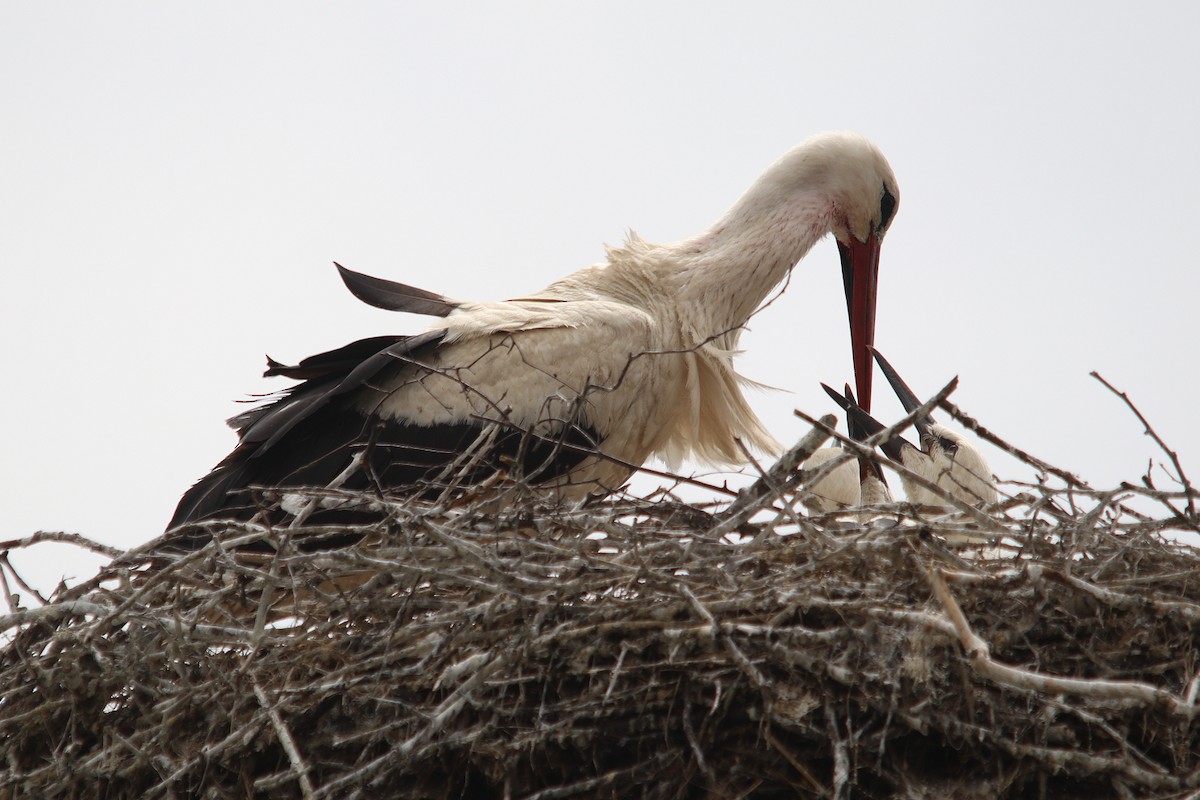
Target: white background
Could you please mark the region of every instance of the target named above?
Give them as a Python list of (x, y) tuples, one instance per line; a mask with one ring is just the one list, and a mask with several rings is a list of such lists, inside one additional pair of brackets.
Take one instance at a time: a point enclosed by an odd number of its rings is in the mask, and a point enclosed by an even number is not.
[[(961, 375), (955, 402), (1009, 440), (1102, 487), (1138, 479), (1159, 453), (1123, 404), (1087, 375), (1095, 369), (1130, 394), (1168, 442), (1199, 475), (1200, 439), (1195, 424), (1200, 168), (1196, 112), (1200, 105), (1200, 4), (1026, 3), (710, 3), (306, 3), (5, 3), (0, 6), (0, 324), (4, 375), (0, 401), (0, 539), (68, 529), (126, 548), (159, 535), (181, 493), (231, 449), (236, 437), (221, 423), (247, 394), (279, 387), (259, 377), (266, 352), (286, 362), (372, 334), (414, 332), (426, 322), (362, 306), (343, 289), (330, 262), (466, 299), (517, 297), (591, 262), (631, 227), (653, 242), (683, 238), (713, 221), (772, 160), (813, 132), (851, 128), (869, 136), (887, 153), (901, 185), (900, 211), (883, 249), (877, 344), (921, 395)], [(790, 410), (833, 411), (817, 384), (850, 379), (849, 345), (836, 251), (827, 240), (799, 266), (787, 294), (751, 322), (741, 372), (787, 391), (757, 394), (752, 402), (778, 439), (790, 444), (807, 430)], [(42, 547), (19, 564), (49, 588), (61, 575), (88, 578), (95, 566)], [(1002, 478), (1031, 480), (1031, 470), (988, 449)], [(900, 412), (881, 381), (874, 409), (886, 421)]]

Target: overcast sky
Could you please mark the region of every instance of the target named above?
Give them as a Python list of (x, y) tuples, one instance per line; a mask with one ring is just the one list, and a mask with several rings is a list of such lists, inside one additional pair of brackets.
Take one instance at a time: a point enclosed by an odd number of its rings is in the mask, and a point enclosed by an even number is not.
[[(3, 355), (0, 539), (67, 529), (126, 548), (160, 534), (182, 492), (230, 450), (236, 438), (222, 423), (248, 394), (279, 387), (259, 377), (266, 353), (288, 362), (365, 336), (417, 331), (426, 321), (368, 308), (343, 290), (330, 261), (460, 298), (499, 299), (525, 294), (592, 262), (631, 228), (653, 242), (680, 239), (709, 225), (778, 155), (813, 133), (839, 128), (864, 132), (887, 154), (901, 185), (900, 209), (882, 253), (877, 343), (919, 394), (931, 394), (958, 373), (957, 403), (1003, 437), (1102, 487), (1137, 479), (1160, 454), (1122, 403), (1087, 375), (1094, 369), (1126, 391), (1198, 476), (1200, 448), (1196, 422), (1198, 299), (1200, 4), (1028, 3), (722, 3), (287, 3), (3, 3), (0, 7), (0, 327)], [(836, 249), (826, 240), (798, 267), (787, 294), (752, 321), (739, 370), (780, 390), (751, 399), (776, 437), (790, 444), (807, 430), (790, 411), (833, 412), (817, 383), (850, 380), (849, 346)], [(46, 586), (62, 574), (86, 579), (95, 568), (45, 547), (28, 566)], [(1004, 478), (1029, 480), (1031, 470), (988, 449), (993, 468)], [(874, 411), (887, 422), (901, 411), (880, 382)]]

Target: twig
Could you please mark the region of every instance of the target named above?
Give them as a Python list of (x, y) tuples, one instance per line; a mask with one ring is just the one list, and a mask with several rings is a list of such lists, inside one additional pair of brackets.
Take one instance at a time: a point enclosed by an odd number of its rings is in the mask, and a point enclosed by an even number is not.
[(291, 733), (283, 721), (276, 707), (269, 702), (265, 693), (255, 678), (252, 685), (254, 693), (260, 705), (267, 713), (278, 738), (290, 762), (298, 780), (303, 797), (310, 800), (314, 797), (314, 789), (309, 776), (310, 768), (301, 755)]
[[(12, 577), (20, 589), (33, 597), (39, 604), (44, 605), (50, 603), (40, 592), (29, 584), (12, 565), (9, 560), (7, 551), (0, 551), (0, 570), (6, 570)], [(7, 592), (7, 582), (6, 584), (6, 594)]]
[[(749, 486), (741, 490), (725, 511), (719, 515), (720, 522), (712, 530), (713, 535), (719, 537), (735, 530), (761, 509), (760, 502), (768, 496), (779, 496), (794, 487), (802, 477), (796, 468), (823, 444), (830, 437), (826, 431), (814, 429), (791, 448), (762, 476)], [(826, 415), (819, 420), (829, 429), (837, 422), (833, 415)]]
[(6, 557), (0, 560), (0, 590), (3, 594), (5, 602), (11, 614), (20, 610), (19, 595), (11, 591), (6, 574), (12, 567), (8, 562)]
[[(325, 488), (331, 490), (338, 489), (356, 472), (361, 468), (364, 462), (365, 452), (360, 449), (354, 453), (349, 463)], [(300, 528), (318, 506), (320, 501), (319, 497), (311, 497), (306, 500), (300, 510), (295, 514), (288, 527), (290, 529)]]
[(754, 687), (764, 694), (764, 700), (769, 704), (771, 700), (769, 682), (739, 647), (731, 636), (727, 635), (713, 615), (688, 587), (682, 583), (677, 583), (676, 587), (706, 624), (709, 634), (716, 640), (721, 643)]
[(76, 533), (57, 531), (38, 531), (27, 537), (0, 541), (0, 551), (26, 548), (44, 542), (53, 542), (71, 544), (111, 558), (121, 557), (126, 551), (107, 545)]
[(1187, 518), (1194, 528), (1197, 524), (1197, 516), (1194, 501), (1197, 493), (1186, 475), (1176, 452), (1167, 446), (1148, 421), (1124, 391), (1119, 391), (1096, 371), (1092, 371), (1090, 375), (1121, 399), (1137, 418), (1144, 427), (1145, 434), (1150, 436), (1170, 459), (1175, 468), (1178, 480), (1183, 486), (1187, 496)]
[(765, 741), (785, 758), (788, 762), (819, 796), (825, 798), (831, 797), (828, 790), (813, 774), (773, 733), (770, 726), (763, 726), (763, 734)]
[(58, 603), (53, 603), (32, 609), (20, 610), (10, 614), (0, 617), (0, 632), (37, 622), (55, 623), (68, 616), (74, 615), (81, 616), (87, 615), (96, 616), (104, 616), (111, 610), (107, 607), (93, 602), (81, 601), (66, 601)]
[(992, 432), (949, 400), (945, 400), (938, 403), (950, 416), (977, 436), (1041, 472), (1059, 477), (1067, 486), (1089, 489), (1088, 484), (1073, 474), (1055, 467), (1001, 438)]
[(715, 776), (705, 757), (691, 719), (690, 707), (685, 705), (681, 710), (682, 724), (686, 738), (700, 772), (709, 780), (710, 784), (715, 782)]
[(1044, 569), (1039, 565), (1029, 565), (1029, 573), (1035, 580), (1043, 574), (1076, 589), (1087, 593), (1117, 608), (1132, 609), (1147, 606), (1154, 609), (1157, 614), (1167, 614), (1176, 613), (1193, 623), (1200, 622), (1200, 605), (1178, 601), (1166, 601), (1147, 596), (1136, 596), (1118, 592), (1095, 585), (1060, 570), (1052, 569)]
[(827, 698), (823, 704), (826, 722), (826, 728), (829, 739), (829, 745), (834, 755), (833, 778), (833, 797), (838, 798), (847, 796), (846, 792), (849, 787), (850, 771), (850, 762), (847, 744), (845, 739), (838, 730), (837, 717)]

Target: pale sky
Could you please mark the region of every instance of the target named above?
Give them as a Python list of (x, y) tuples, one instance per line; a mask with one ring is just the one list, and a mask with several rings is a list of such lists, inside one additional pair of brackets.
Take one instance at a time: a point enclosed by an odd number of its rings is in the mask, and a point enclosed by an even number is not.
[[(368, 308), (343, 289), (330, 262), (467, 300), (518, 297), (593, 262), (630, 227), (651, 241), (677, 240), (707, 227), (778, 155), (815, 132), (848, 128), (871, 137), (889, 158), (900, 183), (900, 209), (882, 252), (877, 344), (919, 394), (930, 395), (958, 373), (957, 404), (1012, 442), (1102, 487), (1137, 481), (1159, 452), (1121, 402), (1087, 375), (1093, 369), (1127, 392), (1198, 477), (1200, 440), (1194, 418), (1200, 279), (1194, 247), (1200, 216), (1200, 4), (1030, 3), (648, 3), (306, 3), (0, 3), (0, 331), (3, 337), (0, 539), (67, 529), (125, 548), (158, 536), (182, 493), (231, 449), (237, 438), (222, 422), (248, 394), (288, 385), (259, 378), (266, 353), (287, 362), (367, 336), (420, 331), (427, 321)], [(851, 379), (849, 344), (836, 250), (827, 240), (797, 267), (787, 293), (752, 321), (739, 371), (782, 391), (754, 394), (751, 402), (777, 438), (791, 444), (808, 430), (791, 411), (834, 412), (818, 385)], [(96, 566), (44, 547), (19, 564), (48, 588), (61, 576), (88, 578)], [(984, 447), (1001, 478), (1030, 480), (1032, 470)], [(886, 422), (902, 412), (878, 377), (874, 412)]]

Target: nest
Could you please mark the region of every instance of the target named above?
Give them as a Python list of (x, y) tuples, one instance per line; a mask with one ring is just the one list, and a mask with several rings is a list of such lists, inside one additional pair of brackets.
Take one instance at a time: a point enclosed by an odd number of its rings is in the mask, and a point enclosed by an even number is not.
[(1194, 490), (1158, 491), (1149, 481), (1101, 492), (1046, 468), (1034, 485), (1007, 486), (1011, 499), (986, 513), (892, 505), (810, 516), (799, 510), (808, 477), (794, 467), (827, 433), (808, 438), (731, 503), (681, 503), (667, 493), (644, 499), (620, 497), (577, 509), (550, 508), (523, 494), (505, 503), (372, 498), (383, 520), (360, 526), (209, 524), (192, 528), (189, 549), (168, 537), (116, 557), (94, 580), (4, 617), (0, 672), (0, 797), (410, 797), (414, 798), (791, 797), (1196, 797), (1200, 782), (1200, 656), (1200, 553), (1176, 542), (1175, 532), (1198, 530)]

